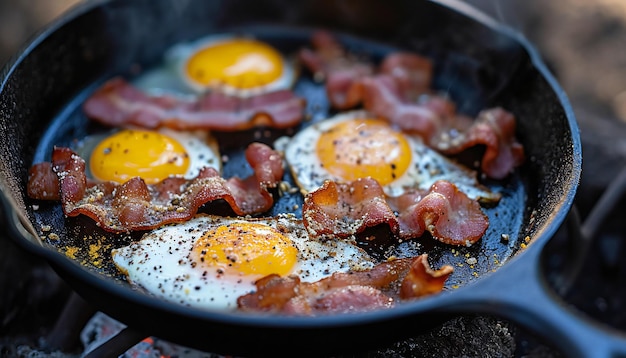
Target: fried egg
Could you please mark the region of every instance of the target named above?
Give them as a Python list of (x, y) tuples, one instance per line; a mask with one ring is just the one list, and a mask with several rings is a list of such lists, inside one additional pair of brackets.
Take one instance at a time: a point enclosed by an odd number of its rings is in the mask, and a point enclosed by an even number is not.
[(334, 272), (373, 268), (373, 260), (361, 249), (345, 241), (309, 239), (302, 222), (289, 215), (280, 215), (274, 218), (260, 219), (231, 218), (205, 215), (200, 215), (187, 222), (162, 227), (144, 235), (142, 239), (128, 246), (112, 250), (114, 264), (127, 276), (128, 280), (155, 295), (169, 301), (204, 309), (228, 310), (237, 308), (237, 297), (255, 291), (254, 281), (269, 274), (287, 275), (296, 274), (305, 282), (313, 282), (329, 276)]
[(139, 175), (147, 184), (154, 184), (170, 176), (182, 176), (188, 179), (194, 178), (205, 165), (221, 171), (221, 161), (217, 141), (206, 131), (178, 131), (162, 128), (157, 131), (138, 129), (125, 129), (86, 137), (78, 143), (76, 151), (87, 163), (86, 173), (89, 178), (99, 181), (110, 181), (121, 183)]
[(192, 42), (178, 44), (169, 49), (165, 55), (164, 64), (148, 72), (140, 77), (134, 82), (136, 86), (152, 94), (160, 94), (165, 93), (183, 95), (195, 95), (211, 90), (218, 89), (228, 94), (244, 97), (267, 92), (290, 88), (296, 79), (293, 61), (283, 56), (278, 50), (267, 43), (248, 37), (228, 35), (211, 35)]
[(387, 195), (398, 196), (413, 188), (427, 190), (438, 180), (447, 180), (453, 183), (471, 198), (487, 201), (498, 201), (499, 195), (478, 183), (475, 172), (447, 158), (425, 145), (420, 137), (398, 131), (388, 123), (364, 111), (352, 111), (316, 123), (300, 131), (283, 146), (280, 142), (275, 144), (276, 148), (284, 147), (284, 155), (297, 185), (306, 193), (318, 188), (327, 180), (345, 182), (367, 177), (372, 177), (378, 181)]

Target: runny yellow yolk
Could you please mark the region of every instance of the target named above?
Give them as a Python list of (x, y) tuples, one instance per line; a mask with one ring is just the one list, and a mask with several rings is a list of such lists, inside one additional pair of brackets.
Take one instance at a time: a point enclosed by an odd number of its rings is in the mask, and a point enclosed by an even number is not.
[(122, 183), (134, 177), (139, 176), (148, 184), (154, 184), (171, 175), (183, 175), (189, 167), (189, 157), (184, 147), (177, 141), (172, 138), (156, 132), (140, 130), (123, 130), (106, 138), (99, 143), (91, 154), (89, 166), (93, 176), (101, 180)]
[(322, 133), (316, 145), (317, 155), (324, 168), (334, 176), (350, 181), (360, 178), (371, 177), (375, 179), (382, 185), (389, 184), (406, 171), (411, 162), (411, 148), (404, 136), (390, 127), (383, 121), (372, 119), (355, 119), (347, 121), (340, 122), (329, 130)]
[(287, 275), (293, 268), (297, 259), (297, 250), (293, 245), (290, 239), (278, 231), (268, 226), (255, 223), (232, 223), (228, 225), (220, 226), (207, 232), (194, 244), (193, 251), (195, 259), (209, 266), (228, 271), (234, 270), (242, 274), (250, 274), (267, 275), (272, 274)]
[(200, 50), (191, 56), (186, 64), (186, 72), (189, 78), (201, 85), (218, 85), (223, 84), (240, 89), (248, 89), (266, 85), (278, 79), (282, 74), (282, 58), (279, 52), (267, 44), (258, 41), (247, 39), (236, 39), (214, 44)]

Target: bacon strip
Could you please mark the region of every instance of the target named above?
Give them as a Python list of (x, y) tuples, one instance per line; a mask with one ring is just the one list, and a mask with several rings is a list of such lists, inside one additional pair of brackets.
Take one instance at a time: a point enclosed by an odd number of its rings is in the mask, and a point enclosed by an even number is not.
[[(334, 108), (343, 109), (354, 107), (362, 103), (364, 108), (375, 115), (385, 118), (403, 130), (421, 135), (424, 139), (426, 144), (446, 154), (457, 154), (476, 146), (482, 146), (486, 148), (481, 161), (481, 169), (484, 174), (495, 179), (503, 179), (524, 161), (523, 146), (515, 139), (515, 119), (513, 115), (499, 108), (483, 111), (476, 120), (457, 114), (454, 103), (444, 97), (432, 94), (429, 89), (433, 74), (433, 64), (427, 59), (415, 54), (399, 52), (387, 55), (376, 69), (372, 64), (360, 59), (354, 59), (330, 33), (322, 31), (313, 35), (312, 42), (315, 50), (303, 49), (300, 54), (301, 62), (314, 73), (322, 73), (326, 80), (327, 94)], [(367, 67), (369, 71), (357, 71), (363, 67)]]
[[(267, 189), (275, 187), (283, 177), (283, 165), (280, 155), (264, 144), (253, 143), (246, 150), (246, 157), (255, 172), (252, 176), (242, 179), (234, 177), (227, 180), (221, 177), (215, 169), (207, 167), (202, 169), (196, 177), (190, 180), (179, 177), (170, 177), (154, 185), (148, 185), (138, 176), (122, 184), (109, 182), (96, 184), (88, 183), (85, 173), (85, 161), (68, 148), (56, 147), (53, 152), (51, 165), (37, 165), (30, 168), (33, 174), (29, 177), (28, 192), (33, 199), (54, 200), (61, 200), (64, 213), (68, 216), (86, 215), (95, 221), (105, 230), (115, 233), (138, 230), (148, 230), (170, 223), (186, 221), (193, 217), (202, 205), (220, 199), (226, 201), (237, 215), (247, 215), (259, 213), (269, 210), (273, 204), (273, 196)], [(39, 194), (56, 191), (58, 196)], [(50, 177), (57, 177), (56, 184)], [(41, 185), (51, 185), (43, 189)]]
[(305, 199), (303, 207), (303, 220), (308, 232), (314, 236), (334, 235), (338, 237), (347, 238), (376, 225), (385, 224), (389, 226), (391, 231), (400, 238), (405, 239), (420, 237), (428, 230), (435, 239), (448, 244), (469, 246), (480, 239), (489, 225), (488, 217), (483, 213), (478, 202), (470, 199), (453, 184), (442, 180), (435, 182), (428, 192), (409, 192), (397, 197), (387, 197), (378, 182), (370, 178), (363, 178), (352, 182), (341, 184), (328, 181), (320, 188), (308, 194)]
[(479, 145), (485, 146), (485, 152), (482, 158), (481, 165), (482, 172), (495, 179), (502, 179), (509, 175), (514, 168), (522, 164), (525, 156), (523, 146), (515, 139), (515, 116), (500, 107), (482, 111), (468, 129), (462, 131), (458, 136), (453, 137), (446, 133), (441, 134), (432, 141), (433, 147), (446, 154), (458, 154), (469, 148)]
[(298, 55), (300, 61), (313, 73), (316, 78), (326, 81), (327, 95), (331, 104), (334, 108), (342, 110), (351, 108), (360, 104), (362, 100), (362, 91), (360, 87), (359, 79), (363, 77), (371, 75), (374, 71), (374, 67), (372, 63), (358, 58), (346, 52), (341, 44), (328, 31), (318, 31), (312, 35), (312, 43), (314, 50), (305, 48), (300, 51)]
[(389, 75), (397, 82), (400, 88), (400, 92), (403, 93), (406, 99), (415, 99), (422, 94), (430, 92), (430, 88), (433, 75), (433, 66), (432, 61), (416, 54), (405, 52), (397, 52), (386, 55), (379, 67), (379, 73), (383, 75)]
[(523, 147), (515, 137), (515, 116), (501, 108), (496, 108), (482, 111), (475, 120), (456, 114), (454, 106), (450, 101), (438, 96), (428, 96), (419, 103), (413, 103), (402, 100), (401, 85), (389, 76), (376, 76), (361, 80), (364, 99), (364, 108), (379, 116), (384, 117), (405, 131), (414, 132), (421, 135), (429, 146), (446, 154), (457, 154), (478, 145), (482, 145), (486, 148), (481, 160), (481, 169), (484, 174), (495, 179), (503, 179), (525, 160)]
[(386, 75), (367, 77), (361, 81), (363, 90), (364, 108), (376, 115), (385, 118), (396, 125), (401, 130), (421, 135), (425, 140), (426, 144), (430, 145), (430, 139), (438, 133), (441, 125), (454, 115), (455, 107), (453, 103), (437, 96), (428, 96), (423, 103), (411, 103), (403, 97), (401, 85), (394, 77)]
[(470, 246), (482, 237), (489, 225), (488, 217), (482, 211), (478, 202), (470, 199), (453, 184), (447, 181), (440, 180), (434, 183), (427, 194), (423, 196), (407, 194), (412, 200), (405, 198), (390, 198), (388, 202), (393, 211), (398, 213), (399, 229), (398, 235), (402, 238), (412, 238), (422, 236), (425, 230), (431, 233), (434, 238), (447, 244)]
[(36, 198), (42, 200), (60, 200), (60, 192), (59, 181), (52, 168), (52, 163), (48, 162), (41, 162), (43, 163), (38, 163), (32, 166), (29, 170), (27, 189), (27, 195), (31, 198)]
[(503, 179), (511, 173), (514, 168), (522, 164), (524, 160), (524, 151), (522, 146), (515, 137), (516, 120), (512, 114), (501, 108), (495, 108), (482, 111), (475, 120), (455, 114), (454, 105), (449, 101), (441, 97), (433, 96), (426, 97), (419, 103), (410, 103), (402, 100), (402, 94), (399, 83), (388, 76), (378, 76), (362, 79), (362, 84), (364, 99), (364, 107), (376, 115), (386, 118), (403, 130), (420, 134), (429, 146), (445, 154), (458, 154), (470, 148), (480, 145), (486, 147), (481, 162), (481, 169), (484, 174), (495, 179)]
[(369, 227), (384, 223), (390, 226), (392, 231), (397, 232), (399, 228), (396, 217), (386, 202), (384, 193), (381, 186), (373, 178), (355, 180), (349, 185), (341, 184), (328, 180), (318, 189), (306, 196), (303, 208), (303, 220), (308, 232), (315, 237), (327, 236), (348, 237), (361, 232)]
[(344, 273), (334, 273), (329, 277), (313, 283), (303, 283), (297, 276), (281, 277), (275, 274), (266, 276), (255, 283), (257, 291), (238, 298), (239, 310), (280, 313), (291, 315), (314, 315), (359, 312), (393, 307), (396, 301), (416, 298), (440, 292), (443, 288), (446, 280), (453, 271), (453, 267), (446, 265), (438, 270), (431, 269), (426, 254), (417, 257), (392, 260), (381, 263), (369, 270)]
[(121, 78), (114, 78), (107, 82), (85, 101), (83, 108), (85, 113), (89, 118), (111, 126), (138, 126), (146, 128), (155, 128), (163, 126), (181, 130), (206, 129), (234, 131), (252, 128), (258, 126), (271, 126), (277, 128), (285, 128), (294, 126), (302, 121), (305, 105), (305, 99), (296, 96), (291, 90), (282, 90), (244, 98), (233, 96), (217, 91), (210, 92), (193, 101), (187, 101), (168, 96), (149, 96)]
[(311, 40), (313, 49), (303, 48), (298, 54), (300, 62), (313, 73), (315, 78), (326, 81), (327, 94), (333, 108), (343, 110), (358, 106), (363, 100), (362, 80), (375, 74), (376, 72), (390, 76), (398, 81), (404, 93), (415, 97), (428, 91), (432, 78), (432, 62), (428, 59), (413, 53), (403, 52), (392, 53), (385, 57), (378, 69), (367, 59), (358, 57), (348, 52), (344, 48), (330, 32), (321, 30), (313, 34)]

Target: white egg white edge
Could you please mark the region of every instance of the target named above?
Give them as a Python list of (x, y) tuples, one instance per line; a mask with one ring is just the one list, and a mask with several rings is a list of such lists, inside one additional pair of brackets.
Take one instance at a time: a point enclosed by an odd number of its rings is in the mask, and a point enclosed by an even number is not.
[[(305, 282), (312, 282), (329, 276), (336, 272), (358, 271), (372, 268), (376, 262), (362, 249), (349, 240), (315, 239), (309, 238), (301, 221), (291, 214), (281, 214), (274, 218), (238, 218), (222, 217), (204, 214), (199, 214), (191, 220), (183, 223), (167, 225), (147, 233), (138, 241), (112, 251), (113, 262), (132, 285), (138, 286), (154, 296), (176, 303), (205, 310), (227, 311), (236, 309), (236, 297), (255, 291), (254, 281), (262, 276), (251, 276), (241, 278), (235, 287), (224, 283), (233, 282), (233, 277), (215, 280), (210, 274), (203, 276), (205, 268), (188, 270), (190, 263), (189, 255), (194, 241), (190, 239), (178, 239), (177, 230), (199, 238), (204, 231), (224, 223), (238, 222), (264, 223), (275, 228), (280, 225), (295, 233), (302, 241), (294, 240), (294, 236), (289, 237), (298, 249), (298, 261), (295, 274)], [(166, 254), (156, 257), (154, 253), (146, 254), (144, 247), (154, 245), (158, 246), (159, 242), (168, 245), (166, 251), (174, 260), (167, 260)], [(147, 280), (140, 276), (142, 267), (145, 274), (151, 278)], [(335, 261), (342, 254), (351, 256), (342, 260)], [(222, 301), (220, 295), (228, 296)]]
[[(297, 133), (292, 137), (282, 137), (275, 140), (274, 147), (284, 153), (285, 160), (296, 183), (304, 194), (315, 190), (321, 186), (325, 180), (332, 180), (338, 182), (342, 182), (341, 178), (334, 177), (323, 169), (315, 155), (317, 141), (320, 133), (329, 129), (339, 122), (357, 118), (380, 118), (364, 110), (356, 110), (341, 113), (313, 124)], [(418, 165), (421, 169), (409, 168), (403, 175), (412, 172), (415, 177), (410, 178), (418, 189), (427, 190), (438, 180), (447, 180), (453, 183), (471, 199), (478, 200), (482, 203), (497, 203), (501, 197), (501, 193), (495, 192), (478, 182), (476, 172), (446, 157), (424, 144), (420, 136), (406, 134), (413, 157), (416, 152), (420, 154), (420, 162), (410, 164), (413, 166)], [(390, 196), (397, 196), (402, 194), (404, 190), (393, 190), (383, 187), (386, 194)], [(428, 175), (415, 175), (415, 170), (428, 171)], [(298, 175), (303, 172), (308, 172), (307, 175)], [(410, 185), (402, 189), (411, 189)], [(309, 160), (304, 159), (307, 155)]]
[(162, 63), (148, 70), (133, 81), (134, 85), (153, 96), (171, 95), (183, 100), (192, 101), (199, 95), (212, 90), (218, 90), (228, 95), (247, 97), (278, 90), (292, 88), (296, 82), (300, 69), (294, 55), (287, 55), (277, 50), (281, 55), (283, 72), (278, 80), (262, 87), (251, 89), (239, 89), (225, 85), (217, 87), (200, 85), (188, 78), (185, 69), (186, 61), (193, 53), (199, 49), (233, 39), (244, 39), (257, 40), (254, 36), (241, 34), (214, 34), (191, 41), (175, 44), (166, 51)]

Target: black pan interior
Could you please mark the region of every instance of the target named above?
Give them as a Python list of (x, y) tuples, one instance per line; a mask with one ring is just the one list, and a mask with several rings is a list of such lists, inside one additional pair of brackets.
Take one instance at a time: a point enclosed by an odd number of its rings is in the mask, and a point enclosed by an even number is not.
[[(447, 282), (448, 288), (457, 287), (495, 269), (518, 249), (523, 216), (525, 204), (524, 184), (518, 174), (504, 181), (487, 183), (493, 190), (504, 194), (498, 206), (483, 208), (490, 218), (490, 226), (484, 238), (477, 244), (469, 248), (441, 244), (430, 238), (405, 242), (390, 251), (373, 248), (371, 252), (384, 258), (391, 256), (414, 256), (424, 252), (428, 253), (433, 264), (437, 266), (448, 264), (455, 266), (455, 273)], [(55, 228), (47, 232), (39, 231), (46, 243), (81, 263), (107, 276), (123, 279), (110, 260), (110, 250), (138, 239), (142, 233), (135, 233), (131, 235), (112, 235), (97, 227), (88, 219), (65, 218), (58, 203), (36, 202), (37, 208), (33, 213), (37, 227)], [(330, 108), (323, 83), (315, 82), (310, 74), (304, 73), (297, 81), (294, 88), (295, 92), (308, 100), (306, 112), (312, 118), (298, 127), (287, 130), (274, 130), (267, 128), (231, 133), (214, 133), (221, 145), (221, 154), (229, 158), (224, 164), (224, 177), (248, 177), (251, 171), (245, 160), (244, 151), (250, 142), (259, 141), (271, 145), (278, 136), (288, 135), (338, 113)], [(53, 119), (37, 147), (33, 162), (49, 161), (53, 146), (76, 146), (76, 142), (94, 133), (100, 133), (109, 129), (92, 123), (83, 114), (81, 104), (94, 87), (90, 86), (87, 90), (81, 93)], [(228, 33), (252, 35), (275, 46), (286, 54), (292, 54), (309, 43), (312, 30), (278, 26), (253, 27), (229, 29)], [(353, 52), (379, 60), (387, 53), (399, 49), (344, 35), (344, 42)], [(291, 213), (301, 218), (303, 196), (298, 192), (290, 194), (276, 195), (276, 202), (273, 208), (260, 216), (274, 216), (280, 213)], [(445, 81), (445, 77), (456, 77), (455, 83), (465, 86), (463, 76), (443, 68), (437, 81)], [(218, 205), (208, 205), (201, 211), (227, 215), (232, 214)], [(474, 96), (474, 91), (451, 93), (463, 104), (463, 92)], [(283, 179), (295, 188), (295, 183), (290, 173), (286, 173)], [(472, 256), (478, 263), (470, 265), (465, 262)], [(503, 233), (514, 239), (502, 240)], [(136, 74), (126, 76), (131, 80)], [(139, 76), (142, 71), (133, 71)], [(384, 232), (378, 236), (386, 236)]]
[[(323, 27), (337, 32), (350, 48), (378, 59), (390, 49), (412, 50), (432, 58), (436, 65), (435, 87), (450, 94), (463, 113), (474, 114), (482, 108), (500, 105), (514, 113), (518, 119), (518, 136), (525, 145), (528, 160), (524, 167), (507, 181), (486, 183), (505, 195), (498, 207), (486, 209), (491, 222), (487, 235), (473, 248), (454, 249), (426, 240), (416, 251), (427, 251), (434, 266), (449, 263), (455, 266), (455, 273), (448, 283), (448, 289), (463, 285), (494, 270), (518, 252), (526, 237), (534, 238), (551, 229), (555, 212), (571, 185), (571, 174), (579, 170), (570, 125), (557, 93), (538, 70), (524, 47), (514, 38), (439, 4), (429, 2), (375, 1), (356, 2), (306, 1), (296, 5), (283, 1), (192, 1), (181, 3), (162, 1), (137, 0), (98, 2), (75, 9), (73, 17), (61, 21), (45, 32), (4, 70), (0, 99), (1, 133), (0, 144), (3, 190), (18, 212), (34, 226), (35, 236), (22, 235), (36, 246), (43, 242), (46, 250), (33, 250), (49, 257), (67, 279), (75, 284), (78, 291), (100, 308), (121, 319), (141, 327), (154, 327), (146, 313), (157, 313), (186, 322), (204, 325), (213, 330), (250, 325), (282, 325), (281, 320), (249, 321), (243, 317), (189, 311), (133, 293), (111, 266), (94, 261), (93, 257), (79, 256), (72, 262), (64, 255), (54, 253), (69, 242), (107, 235), (83, 220), (65, 220), (58, 205), (30, 202), (24, 191), (28, 167), (33, 163), (48, 159), (52, 145), (68, 144), (94, 130), (80, 111), (80, 103), (103, 81), (115, 75), (131, 78), (160, 61), (163, 51), (173, 44), (213, 33), (252, 33), (288, 53), (307, 43), (312, 29)], [(305, 74), (296, 84), (295, 91), (310, 99), (307, 110), (316, 121), (331, 114), (321, 86)], [(241, 148), (225, 148), (232, 159), (225, 168), (225, 175), (248, 175), (241, 165)], [(270, 215), (301, 205), (301, 197), (294, 195), (281, 198)], [(320, 327), (338, 325), (337, 319), (329, 318), (325, 321), (313, 320), (310, 324), (297, 321), (294, 325), (317, 331)], [(61, 239), (51, 238), (40, 230), (42, 225), (50, 225)], [(161, 335), (181, 338), (179, 333), (163, 327), (155, 329)], [(367, 319), (357, 317), (340, 323), (367, 326)], [(133, 238), (122, 237), (105, 239), (115, 246)], [(474, 256), (479, 262), (470, 266), (465, 260)], [(99, 255), (106, 257), (108, 247), (103, 247)], [(501, 240), (501, 234), (509, 234), (510, 241)], [(132, 310), (138, 302), (143, 306), (141, 310)], [(118, 303), (111, 302), (110, 296), (119, 298)], [(221, 350), (231, 341), (223, 341)]]

